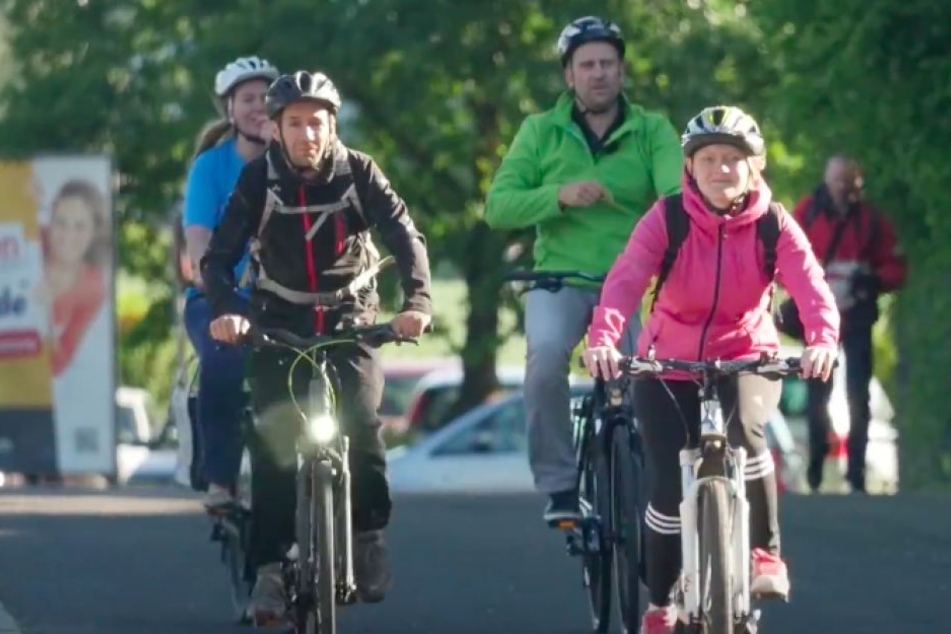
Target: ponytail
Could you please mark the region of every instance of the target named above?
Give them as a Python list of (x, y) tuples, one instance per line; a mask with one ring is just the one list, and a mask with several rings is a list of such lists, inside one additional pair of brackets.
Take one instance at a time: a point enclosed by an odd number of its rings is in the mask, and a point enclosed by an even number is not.
[(222, 118), (207, 125), (201, 133), (198, 140), (193, 158), (198, 156), (207, 150), (215, 146), (227, 135), (233, 133), (233, 127), (228, 119)]

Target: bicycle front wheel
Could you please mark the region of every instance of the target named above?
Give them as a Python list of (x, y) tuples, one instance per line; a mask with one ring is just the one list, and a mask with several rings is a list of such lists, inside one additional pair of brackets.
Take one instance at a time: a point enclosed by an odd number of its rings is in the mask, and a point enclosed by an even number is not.
[(309, 500), (304, 507), (307, 511), (298, 517), (298, 544), (306, 544), (306, 548), (300, 548), (301, 589), (309, 595), (304, 603), (304, 610), (297, 620), (297, 634), (336, 634), (336, 578), (334, 544), (335, 521), (333, 477), (332, 467), (326, 462), (315, 462), (310, 469), (309, 488)]
[(641, 484), (642, 467), (640, 454), (635, 448), (630, 428), (625, 425), (618, 425), (614, 430), (611, 446), (612, 456), (612, 512), (611, 529), (615, 538), (613, 550), (615, 569), (615, 584), (619, 613), (623, 634), (638, 634), (641, 616), (640, 585), (642, 559), (641, 546), (642, 542), (641, 509), (643, 498)]
[(734, 634), (733, 591), (729, 565), (729, 552), (731, 540), (732, 512), (727, 480), (711, 479), (700, 486), (698, 499), (700, 507), (700, 561), (699, 579), (701, 594), (702, 618), (706, 634)]
[(592, 631), (598, 634), (607, 633), (610, 623), (611, 593), (611, 559), (610, 542), (605, 537), (604, 530), (610, 507), (607, 465), (603, 455), (599, 450), (597, 440), (589, 421), (582, 421), (577, 434), (576, 447), (580, 472), (580, 496), (592, 505), (592, 513), (598, 520), (592, 523), (586, 522), (582, 529), (583, 538), (587, 543), (582, 558), (583, 581), (587, 592), (592, 622)]

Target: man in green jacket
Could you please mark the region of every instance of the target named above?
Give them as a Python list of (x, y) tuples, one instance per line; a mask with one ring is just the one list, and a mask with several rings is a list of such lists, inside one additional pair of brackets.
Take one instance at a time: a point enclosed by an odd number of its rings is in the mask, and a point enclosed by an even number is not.
[[(605, 275), (626, 244), (636, 222), (659, 197), (679, 191), (682, 168), (682, 153), (677, 132), (667, 118), (631, 103), (621, 92), (625, 45), (618, 26), (598, 17), (574, 19), (563, 31), (557, 43), (568, 88), (551, 110), (526, 117), (493, 179), (487, 198), (484, 218), (491, 227), (505, 230), (536, 226), (534, 257), (537, 270), (577, 270), (593, 275)], [(538, 490), (550, 497), (543, 519), (551, 525), (579, 518), (578, 492), (575, 487), (575, 460), (572, 442), (568, 378), (570, 355), (585, 333), (593, 307), (597, 304), (599, 288), (570, 285), (555, 293), (538, 289), (526, 295), (527, 362), (525, 384), (530, 463)], [(623, 350), (630, 355), (640, 328), (640, 319), (633, 314)]]

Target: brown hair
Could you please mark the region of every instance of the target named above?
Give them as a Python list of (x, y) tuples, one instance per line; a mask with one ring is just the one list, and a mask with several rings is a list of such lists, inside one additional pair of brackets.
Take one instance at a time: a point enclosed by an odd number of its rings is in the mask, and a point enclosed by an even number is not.
[(112, 248), (112, 237), (109, 225), (109, 212), (107, 199), (99, 189), (87, 181), (75, 180), (69, 180), (60, 189), (53, 200), (50, 213), (54, 214), (57, 207), (64, 199), (75, 198), (81, 200), (90, 213), (93, 222), (94, 230), (93, 240), (84, 257), (84, 261), (88, 264), (98, 266), (104, 266), (108, 263)]

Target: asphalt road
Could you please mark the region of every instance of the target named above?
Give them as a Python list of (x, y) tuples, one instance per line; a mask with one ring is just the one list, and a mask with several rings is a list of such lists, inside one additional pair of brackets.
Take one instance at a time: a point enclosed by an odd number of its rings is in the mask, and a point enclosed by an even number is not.
[[(0, 613), (0, 633), (34, 634), (235, 634), (249, 631), (230, 622), (230, 603), (223, 569), (208, 538), (209, 526), (194, 496), (172, 489), (104, 491), (0, 489), (0, 602), (15, 621), (15, 626)], [(578, 562), (565, 555), (562, 538), (542, 525), (540, 498), (525, 495), (500, 497), (399, 497), (390, 536), (396, 585), (385, 603), (347, 608), (340, 630), (345, 634), (476, 634), (512, 632), (523, 634), (583, 634), (588, 624)], [(779, 634), (872, 633), (931, 634), (950, 631), (945, 607), (951, 596), (951, 497), (925, 496), (875, 497), (785, 497), (782, 512), (785, 552), (793, 579), (792, 603), (768, 606), (762, 632)]]

